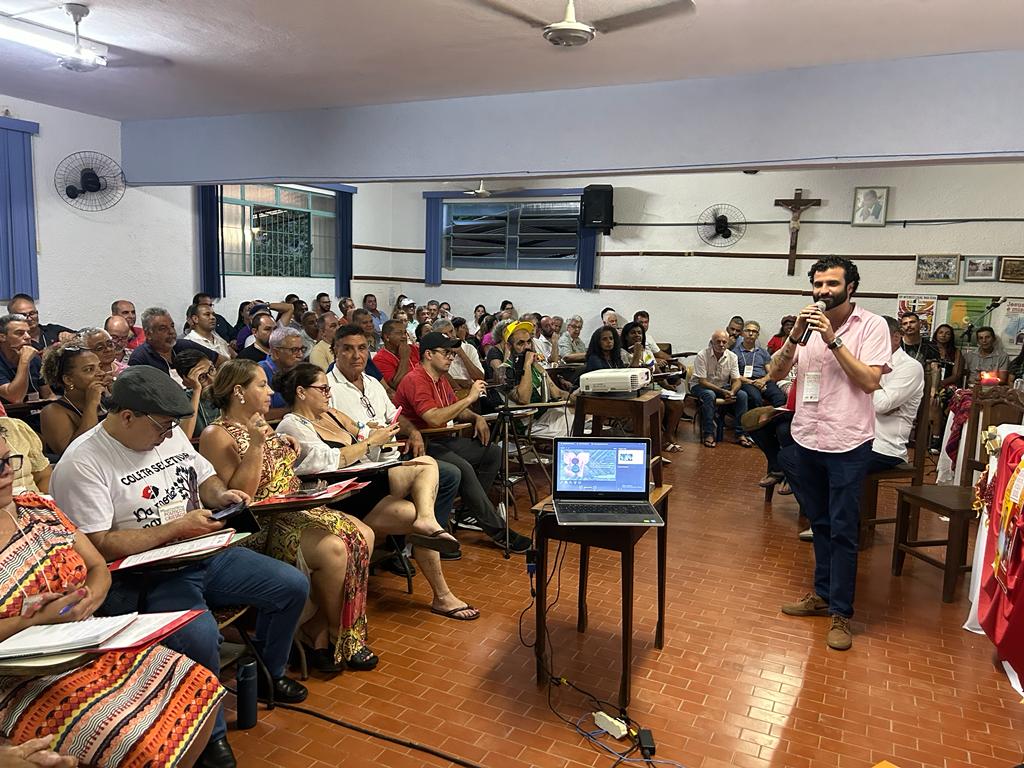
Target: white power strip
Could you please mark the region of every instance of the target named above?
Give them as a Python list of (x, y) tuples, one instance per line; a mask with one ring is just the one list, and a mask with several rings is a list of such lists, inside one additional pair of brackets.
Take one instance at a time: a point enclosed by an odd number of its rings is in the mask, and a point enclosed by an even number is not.
[(592, 716), (596, 725), (610, 735), (617, 739), (621, 739), (627, 734), (627, 727), (621, 720), (614, 718), (602, 711), (592, 712)]

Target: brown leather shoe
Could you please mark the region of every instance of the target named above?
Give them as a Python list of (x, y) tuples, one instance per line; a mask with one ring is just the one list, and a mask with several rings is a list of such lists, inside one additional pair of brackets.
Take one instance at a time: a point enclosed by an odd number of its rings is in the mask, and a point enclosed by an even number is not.
[(832, 623), (826, 639), (827, 645), (834, 650), (844, 651), (852, 648), (852, 632), (849, 619), (838, 615), (832, 615)]
[(786, 615), (803, 617), (808, 616), (829, 616), (829, 610), (828, 603), (812, 591), (796, 602), (782, 605), (781, 610)]

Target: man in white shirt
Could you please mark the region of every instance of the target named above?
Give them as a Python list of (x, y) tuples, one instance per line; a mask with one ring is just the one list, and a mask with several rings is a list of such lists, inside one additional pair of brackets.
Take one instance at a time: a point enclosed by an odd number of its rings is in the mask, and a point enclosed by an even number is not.
[[(392, 421), (397, 410), (380, 381), (365, 373), (369, 350), (366, 332), (360, 326), (346, 325), (340, 327), (335, 336), (334, 348), (336, 365), (326, 376), (331, 390), (331, 406), (347, 415), (358, 424), (374, 423), (383, 424)], [(461, 473), (458, 468), (444, 461), (437, 461), (439, 476), (437, 495), (435, 499), (435, 516), (441, 526), (448, 530), (453, 503), (461, 482)], [(400, 435), (406, 438), (406, 452), (415, 458), (426, 454), (422, 433), (403, 415), (399, 415)], [(458, 559), (459, 554), (453, 558), (442, 554), (442, 559)]]
[(881, 376), (879, 389), (872, 393), (875, 416), (875, 432), (867, 473), (884, 471), (908, 460), (907, 446), (924, 390), (924, 370), (920, 363), (906, 353), (901, 347), (902, 335), (900, 322), (890, 316), (882, 316), (889, 328), (892, 347), (891, 370)]
[(559, 337), (559, 353), (563, 361), (567, 363), (586, 363), (587, 342), (580, 337), (583, 327), (583, 318), (579, 315), (573, 315), (568, 321), (566, 327), (567, 333)]
[(550, 316), (542, 316), (539, 321), (538, 334), (533, 341), (534, 352), (541, 357), (541, 362), (548, 364), (555, 364), (559, 362), (559, 340), (554, 331), (554, 324)]
[(650, 317), (648, 312), (644, 310), (640, 310), (634, 313), (634, 322), (638, 322), (643, 328), (646, 336), (646, 348), (659, 362), (668, 362), (672, 359), (667, 353), (662, 351), (655, 340), (649, 329), (650, 321)]
[[(59, 506), (109, 562), (179, 540), (211, 533), (224, 527), (209, 511), (248, 500), (247, 495), (229, 489), (178, 428), (179, 419), (192, 415), (191, 404), (182, 389), (155, 367), (141, 365), (128, 368), (113, 384), (110, 411), (102, 422), (74, 440), (52, 472), (49, 489)], [(218, 674), (220, 634), (210, 609), (249, 606), (259, 609), (255, 641), (274, 679), (273, 694), (276, 701), (299, 702), (307, 697), (306, 687), (284, 676), (287, 654), (308, 593), (308, 580), (296, 568), (237, 545), (199, 562), (167, 570), (117, 572), (100, 613), (105, 615), (197, 609), (205, 612), (162, 642)], [(227, 740), (224, 716), (219, 712), (210, 741), (198, 764), (230, 768), (236, 764)], [(258, 683), (261, 697), (270, 696), (261, 678)]]
[(316, 312), (309, 311), (304, 313), (300, 319), (301, 328), (300, 329), (301, 338), (304, 349), (304, 359), (308, 359), (313, 348), (316, 344), (319, 337), (319, 331)]
[[(456, 356), (453, 360), (448, 372), (452, 379), (462, 385), (478, 380), (484, 380), (483, 370), (479, 355), (473, 345), (463, 340), (460, 347), (455, 349)], [(458, 338), (453, 321), (441, 318), (433, 323), (433, 331), (441, 333), (452, 338)]]
[(216, 352), (227, 359), (233, 358), (236, 354), (225, 339), (218, 335), (215, 330), (217, 320), (216, 315), (212, 307), (204, 304), (200, 305), (194, 304), (188, 308), (187, 317), (191, 330), (185, 335), (185, 339), (192, 341)]
[(705, 447), (716, 447), (716, 398), (724, 401), (722, 408), (730, 407), (734, 408), (737, 442), (745, 447), (752, 447), (753, 443), (743, 430), (741, 420), (748, 408), (747, 395), (742, 389), (737, 355), (728, 348), (731, 342), (729, 334), (724, 330), (716, 330), (712, 336), (708, 347), (697, 354), (694, 363), (691, 392), (700, 399), (703, 440)]

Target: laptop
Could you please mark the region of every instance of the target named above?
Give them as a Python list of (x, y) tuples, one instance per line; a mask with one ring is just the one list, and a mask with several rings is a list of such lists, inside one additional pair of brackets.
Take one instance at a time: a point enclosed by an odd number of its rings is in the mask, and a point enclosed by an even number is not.
[(664, 526), (664, 521), (649, 501), (648, 483), (650, 439), (633, 437), (619, 438), (574, 437), (554, 439), (555, 465), (553, 469), (553, 504), (557, 522), (561, 525), (581, 525)]

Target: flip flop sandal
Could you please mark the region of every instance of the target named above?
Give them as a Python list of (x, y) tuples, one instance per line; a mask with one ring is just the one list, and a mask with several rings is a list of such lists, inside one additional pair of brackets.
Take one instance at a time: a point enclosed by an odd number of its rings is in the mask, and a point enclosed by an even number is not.
[(703, 441), (703, 446), (707, 448), (715, 448), (717, 445), (713, 438), (705, 438)]
[(669, 443), (663, 450), (669, 453), (674, 453), (681, 452), (683, 449), (681, 445), (673, 443)]
[(460, 543), (443, 529), (440, 529), (428, 535), (412, 533), (406, 535), (407, 542), (414, 546), (418, 546), (436, 551), (440, 553), (452, 553), (460, 550)]
[[(472, 621), (478, 619), (481, 615), (479, 611), (470, 605), (467, 604), (447, 611), (431, 607), (431, 612), (446, 618), (450, 618), (461, 621)], [(471, 611), (476, 612), (468, 616), (463, 616), (458, 614), (466, 611)]]

